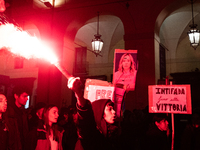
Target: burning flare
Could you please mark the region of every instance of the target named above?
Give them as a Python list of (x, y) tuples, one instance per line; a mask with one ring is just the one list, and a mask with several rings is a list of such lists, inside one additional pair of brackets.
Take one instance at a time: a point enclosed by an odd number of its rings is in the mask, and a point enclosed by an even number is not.
[(11, 52), (17, 55), (19, 55), (28, 59), (33, 58), (41, 58), (46, 60), (53, 64), (57, 62), (58, 61), (56, 56), (51, 49), (41, 42), (37, 37), (29, 35), (27, 32), (21, 30), (13, 24), (9, 24), (4, 24), (0, 25), (0, 49), (5, 47)]
[[(0, 50), (5, 48), (11, 52), (11, 53), (24, 57), (28, 59), (33, 58), (37, 58), (44, 59), (51, 63), (55, 65), (67, 79), (69, 79), (73, 77), (58, 61), (58, 60), (52, 49), (47, 46), (38, 39), (37, 37), (29, 35), (28, 32), (23, 31), (14, 20), (13, 20), (9, 18), (5, 15), (4, 14), (0, 14)], [(72, 80), (74, 81), (69, 83), (72, 83), (76, 80)]]
[(23, 31), (18, 25), (15, 21), (9, 18), (5, 15), (3, 13), (6, 9), (4, 0), (0, 0), (0, 50), (5, 48), (11, 52), (17, 55), (24, 57), (28, 59), (33, 58), (39, 58), (44, 59), (55, 65), (68, 80), (68, 87), (71, 88), (73, 87), (73, 83), (77, 80), (76, 79), (80, 80), (80, 78), (74, 78), (64, 67), (60, 65), (56, 56), (53, 52), (53, 50), (48, 47), (40, 41), (37, 37), (29, 35), (28, 32)]

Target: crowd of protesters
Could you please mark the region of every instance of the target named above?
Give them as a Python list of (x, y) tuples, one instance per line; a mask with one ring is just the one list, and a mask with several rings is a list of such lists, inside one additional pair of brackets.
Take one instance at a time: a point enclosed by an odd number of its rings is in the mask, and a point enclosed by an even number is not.
[[(80, 87), (81, 81), (76, 80), (72, 89), (75, 93), (77, 100), (76, 106), (63, 107), (59, 109), (57, 106), (41, 102), (37, 103), (35, 107), (29, 110), (23, 107), (28, 99), (29, 92), (27, 88), (17, 87), (13, 90), (13, 101), (8, 104), (5, 94), (0, 94), (0, 149), (3, 150), (130, 150), (144, 150), (148, 149), (161, 150), (171, 150), (171, 129), (170, 114), (153, 114), (148, 113), (148, 107), (143, 110), (124, 110), (122, 117), (116, 120), (116, 113), (114, 109), (114, 105), (111, 100), (105, 99), (97, 100), (91, 103), (89, 100), (84, 99), (83, 95), (83, 91)], [(188, 115), (188, 121), (183, 128), (175, 137), (175, 145), (174, 149), (177, 150), (193, 150), (200, 149), (200, 112), (196, 108), (192, 115)]]
[[(75, 80), (71, 88), (75, 93), (77, 99), (77, 103), (76, 107), (64, 107), (59, 110), (56, 105), (42, 103), (42, 102), (36, 104), (35, 108), (28, 110), (24, 107), (28, 99), (30, 93), (26, 87), (15, 87), (13, 91), (13, 99), (8, 102), (4, 93), (0, 93), (0, 150), (148, 150), (171, 150), (171, 145), (170, 116), (169, 114), (149, 114), (147, 109), (130, 111), (125, 109), (121, 119), (119, 117), (117, 122), (113, 101), (106, 99), (97, 100), (91, 103), (89, 100), (84, 99), (83, 95), (83, 91), (80, 80)], [(175, 137), (177, 143), (174, 148), (176, 150), (200, 150), (200, 112), (198, 109), (193, 111), (192, 115), (188, 115), (188, 122), (183, 126), (178, 125), (175, 129), (179, 128), (178, 133)], [(6, 8), (4, 0), (0, 0), (0, 13), (4, 12)]]

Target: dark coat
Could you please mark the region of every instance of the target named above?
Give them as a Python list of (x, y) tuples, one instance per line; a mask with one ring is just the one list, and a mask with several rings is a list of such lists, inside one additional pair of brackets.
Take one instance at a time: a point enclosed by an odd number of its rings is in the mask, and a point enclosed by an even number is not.
[(9, 136), (9, 148), (12, 150), (23, 150), (24, 148), (25, 141), (28, 133), (28, 125), (27, 116), (26, 112), (24, 108), (18, 108), (15, 104), (11, 104), (10, 106), (9, 104), (6, 112), (6, 116), (8, 120)]
[(7, 150), (8, 146), (8, 136), (9, 132), (8, 134), (9, 130), (7, 124), (4, 118), (2, 119), (0, 119), (0, 149), (3, 150)]
[(62, 126), (64, 130), (63, 134), (62, 141), (63, 150), (74, 150), (76, 142), (77, 142), (78, 137), (77, 133), (77, 129), (75, 123), (74, 124), (72, 120), (71, 122), (67, 122), (66, 124)]
[(183, 132), (181, 139), (181, 150), (199, 150), (200, 148), (200, 127), (196, 128), (195, 127), (191, 125), (187, 125), (184, 131)]
[(87, 100), (85, 106), (81, 108), (77, 104), (78, 118), (78, 131), (80, 139), (77, 143), (75, 150), (81, 149), (81, 148), (85, 150), (116, 150), (120, 148), (117, 145), (119, 141), (118, 140), (118, 131), (116, 126), (112, 125), (108, 125), (104, 119), (103, 118), (104, 109), (106, 105), (109, 100), (98, 100), (92, 103), (92, 106), (90, 102), (90, 101)]
[[(44, 128), (43, 124), (39, 124), (38, 127), (34, 128), (28, 133), (28, 137), (27, 137), (25, 149), (28, 150), (49, 150), (51, 149), (51, 145), (50, 141), (47, 137), (47, 134), (45, 129)], [(62, 132), (59, 132), (58, 130), (58, 139), (54, 139), (58, 142), (58, 150), (62, 150)]]
[(166, 131), (163, 131), (159, 130), (157, 126), (153, 123), (154, 124), (151, 124), (147, 132), (144, 140), (142, 144), (142, 149), (145, 150), (149, 149), (150, 150), (170, 150), (171, 148), (169, 136), (168, 137)]

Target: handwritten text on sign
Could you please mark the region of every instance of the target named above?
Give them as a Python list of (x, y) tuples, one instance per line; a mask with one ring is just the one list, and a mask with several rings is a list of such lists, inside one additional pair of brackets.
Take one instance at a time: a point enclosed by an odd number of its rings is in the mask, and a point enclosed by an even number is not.
[[(149, 112), (153, 112), (157, 113), (161, 112), (166, 113), (182, 113), (186, 114), (191, 112), (191, 105), (190, 90), (189, 86), (175, 85), (165, 85), (167, 86), (162, 85), (160, 86), (149, 86)], [(189, 97), (188, 95), (189, 93)]]
[(108, 86), (103, 86), (89, 85), (88, 94), (88, 99), (92, 102), (99, 99), (108, 99), (113, 100), (114, 87)]

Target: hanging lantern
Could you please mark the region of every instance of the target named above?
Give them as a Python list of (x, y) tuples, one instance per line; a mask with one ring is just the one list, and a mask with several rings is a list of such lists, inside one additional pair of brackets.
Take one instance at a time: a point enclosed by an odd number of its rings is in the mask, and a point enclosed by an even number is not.
[(99, 13), (98, 13), (97, 28), (97, 34), (94, 35), (94, 37), (96, 38), (92, 39), (92, 48), (94, 52), (96, 55), (97, 57), (97, 54), (101, 53), (101, 51), (103, 47), (103, 40), (101, 39), (101, 35), (99, 33)]
[(197, 46), (198, 48), (200, 35), (198, 28), (197, 30), (196, 26), (197, 28), (197, 24), (194, 24), (193, 9), (193, 0), (191, 0), (192, 15), (192, 25), (188, 26), (190, 27), (190, 30), (188, 32), (190, 43), (190, 44), (196, 51)]
[(92, 48), (95, 53), (100, 53), (103, 47), (103, 41), (100, 37), (102, 36), (100, 35), (96, 35), (98, 34), (94, 35), (95, 37), (92, 41)]
[(192, 47), (196, 50), (197, 46), (198, 48), (200, 35), (198, 28), (197, 30), (196, 26), (197, 26), (195, 23), (194, 25), (190, 25), (190, 30), (188, 32), (190, 43)]

